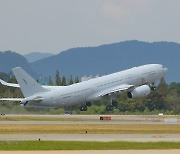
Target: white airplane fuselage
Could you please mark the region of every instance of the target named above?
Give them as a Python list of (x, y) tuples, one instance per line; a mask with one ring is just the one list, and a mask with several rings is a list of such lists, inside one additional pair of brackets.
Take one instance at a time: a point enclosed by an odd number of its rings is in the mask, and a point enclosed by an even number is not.
[(159, 80), (164, 77), (167, 72), (167, 68), (166, 68), (159, 64), (148, 64), (150, 65), (145, 65), (133, 68), (119, 72), (92, 79), (82, 82), (68, 86), (66, 86), (54, 87), (54, 89), (46, 92), (43, 92), (37, 93), (29, 97), (25, 98), (22, 102), (23, 105), (26, 101), (27, 102), (33, 98), (44, 98), (40, 101), (31, 102), (27, 103), (26, 107), (58, 107), (69, 106), (84, 102), (96, 100), (101, 99), (100, 94), (109, 89), (110, 90), (119, 85), (132, 85), (136, 87), (146, 84), (147, 85), (153, 83), (158, 80)]

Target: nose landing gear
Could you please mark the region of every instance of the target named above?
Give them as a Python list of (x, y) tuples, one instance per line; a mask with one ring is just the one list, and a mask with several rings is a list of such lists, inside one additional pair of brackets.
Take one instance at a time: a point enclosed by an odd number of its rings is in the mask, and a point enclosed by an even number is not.
[(153, 83), (149, 85), (150, 89), (153, 91), (155, 91), (157, 87), (156, 88), (155, 83)]

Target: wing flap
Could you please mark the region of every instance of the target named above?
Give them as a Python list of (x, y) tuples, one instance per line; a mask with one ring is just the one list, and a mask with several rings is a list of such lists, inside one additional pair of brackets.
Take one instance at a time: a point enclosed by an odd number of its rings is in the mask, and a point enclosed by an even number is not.
[(125, 91), (129, 91), (133, 89), (134, 88), (136, 87), (133, 85), (124, 84), (122, 85), (111, 88), (108, 89), (103, 91), (99, 94), (99, 97), (101, 97), (116, 94), (114, 93)]

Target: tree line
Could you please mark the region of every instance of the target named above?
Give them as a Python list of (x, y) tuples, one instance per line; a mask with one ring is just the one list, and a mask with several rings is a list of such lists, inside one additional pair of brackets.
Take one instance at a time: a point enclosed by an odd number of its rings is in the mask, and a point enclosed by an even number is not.
[(63, 76), (61, 77), (59, 72), (57, 69), (55, 79), (55, 84), (51, 76), (49, 76), (49, 79), (48, 84), (51, 86), (55, 85), (58, 86), (64, 86), (71, 85), (75, 83), (79, 83), (79, 79), (77, 75), (73, 80), (73, 78), (71, 74), (70, 76), (67, 80), (65, 76)]

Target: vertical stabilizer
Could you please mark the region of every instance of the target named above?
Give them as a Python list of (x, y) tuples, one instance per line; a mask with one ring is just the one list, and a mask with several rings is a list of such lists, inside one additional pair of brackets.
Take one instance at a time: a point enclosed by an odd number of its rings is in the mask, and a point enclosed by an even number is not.
[(48, 91), (39, 84), (27, 73), (20, 67), (15, 67), (17, 68), (13, 68), (12, 70), (16, 78), (16, 81), (17, 79), (19, 85), (20, 85), (21, 90), (24, 96), (24, 97), (28, 97), (33, 95), (34, 94), (41, 92), (45, 92)]

